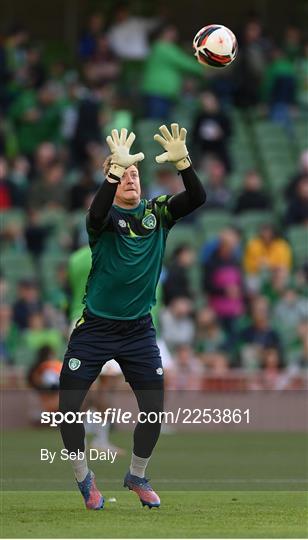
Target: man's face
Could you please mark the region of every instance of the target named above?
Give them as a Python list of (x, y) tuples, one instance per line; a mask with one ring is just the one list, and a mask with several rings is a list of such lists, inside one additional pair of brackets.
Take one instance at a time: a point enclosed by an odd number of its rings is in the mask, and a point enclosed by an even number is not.
[(140, 201), (141, 189), (140, 184), (140, 180), (138, 170), (136, 166), (132, 165), (126, 169), (124, 174), (119, 185), (118, 185), (115, 197), (115, 203), (119, 206), (130, 207), (134, 207), (138, 205)]

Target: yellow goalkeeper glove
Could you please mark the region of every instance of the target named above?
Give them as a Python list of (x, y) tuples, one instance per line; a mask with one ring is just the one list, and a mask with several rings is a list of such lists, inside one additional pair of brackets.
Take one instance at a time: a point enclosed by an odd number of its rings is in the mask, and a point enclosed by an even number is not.
[(165, 125), (160, 126), (159, 131), (160, 129), (161, 134), (154, 134), (154, 140), (156, 141), (164, 148), (165, 152), (155, 157), (157, 163), (173, 162), (178, 170), (183, 170), (191, 166), (191, 163), (186, 145), (186, 139), (187, 131), (184, 127), (180, 128), (177, 123), (171, 123), (171, 133)]
[(121, 179), (126, 169), (135, 163), (143, 160), (145, 155), (141, 152), (136, 154), (130, 154), (130, 149), (136, 137), (132, 131), (127, 137), (128, 132), (126, 128), (122, 128), (119, 136), (118, 130), (113, 129), (110, 137), (110, 134), (106, 139), (112, 155), (111, 167), (107, 175), (108, 180), (113, 183), (120, 182)]

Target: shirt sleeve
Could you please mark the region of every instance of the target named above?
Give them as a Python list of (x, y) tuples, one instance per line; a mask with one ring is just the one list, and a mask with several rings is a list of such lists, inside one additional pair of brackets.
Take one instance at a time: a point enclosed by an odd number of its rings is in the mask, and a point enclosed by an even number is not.
[(162, 227), (170, 230), (176, 221), (173, 217), (170, 211), (168, 206), (168, 202), (172, 196), (170, 195), (161, 195), (152, 200), (153, 203), (156, 208), (156, 213), (159, 219), (161, 226)]

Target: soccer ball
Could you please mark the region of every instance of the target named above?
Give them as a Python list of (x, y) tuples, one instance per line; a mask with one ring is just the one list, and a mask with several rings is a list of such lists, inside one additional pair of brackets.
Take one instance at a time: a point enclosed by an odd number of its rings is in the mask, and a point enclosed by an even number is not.
[(193, 41), (193, 47), (195, 50), (195, 56), (200, 64), (220, 68), (225, 67), (231, 64), (235, 58), (237, 53), (238, 47), (236, 38), (232, 31), (223, 25), (213, 24), (204, 27), (197, 33)]

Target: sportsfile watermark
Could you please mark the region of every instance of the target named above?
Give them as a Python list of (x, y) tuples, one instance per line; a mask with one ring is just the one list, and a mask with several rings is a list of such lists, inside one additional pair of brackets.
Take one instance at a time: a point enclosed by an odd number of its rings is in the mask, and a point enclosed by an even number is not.
[(134, 416), (132, 412), (118, 408), (109, 407), (104, 412), (88, 410), (81, 412), (75, 412), (69, 411), (65, 413), (59, 412), (49, 412), (45, 411), (41, 413), (41, 424), (47, 424), (51, 427), (56, 427), (60, 425), (64, 422), (70, 424), (77, 423), (100, 424), (102, 427), (108, 424), (122, 424), (149, 423), (182, 424), (240, 424), (242, 423), (249, 424), (251, 419), (251, 413), (249, 408), (243, 410), (238, 408), (234, 409), (226, 408), (222, 409), (216, 408), (196, 408), (192, 409), (179, 407), (174, 411), (162, 411), (158, 412), (154, 411), (147, 412), (141, 411), (137, 414), (137, 420)]

